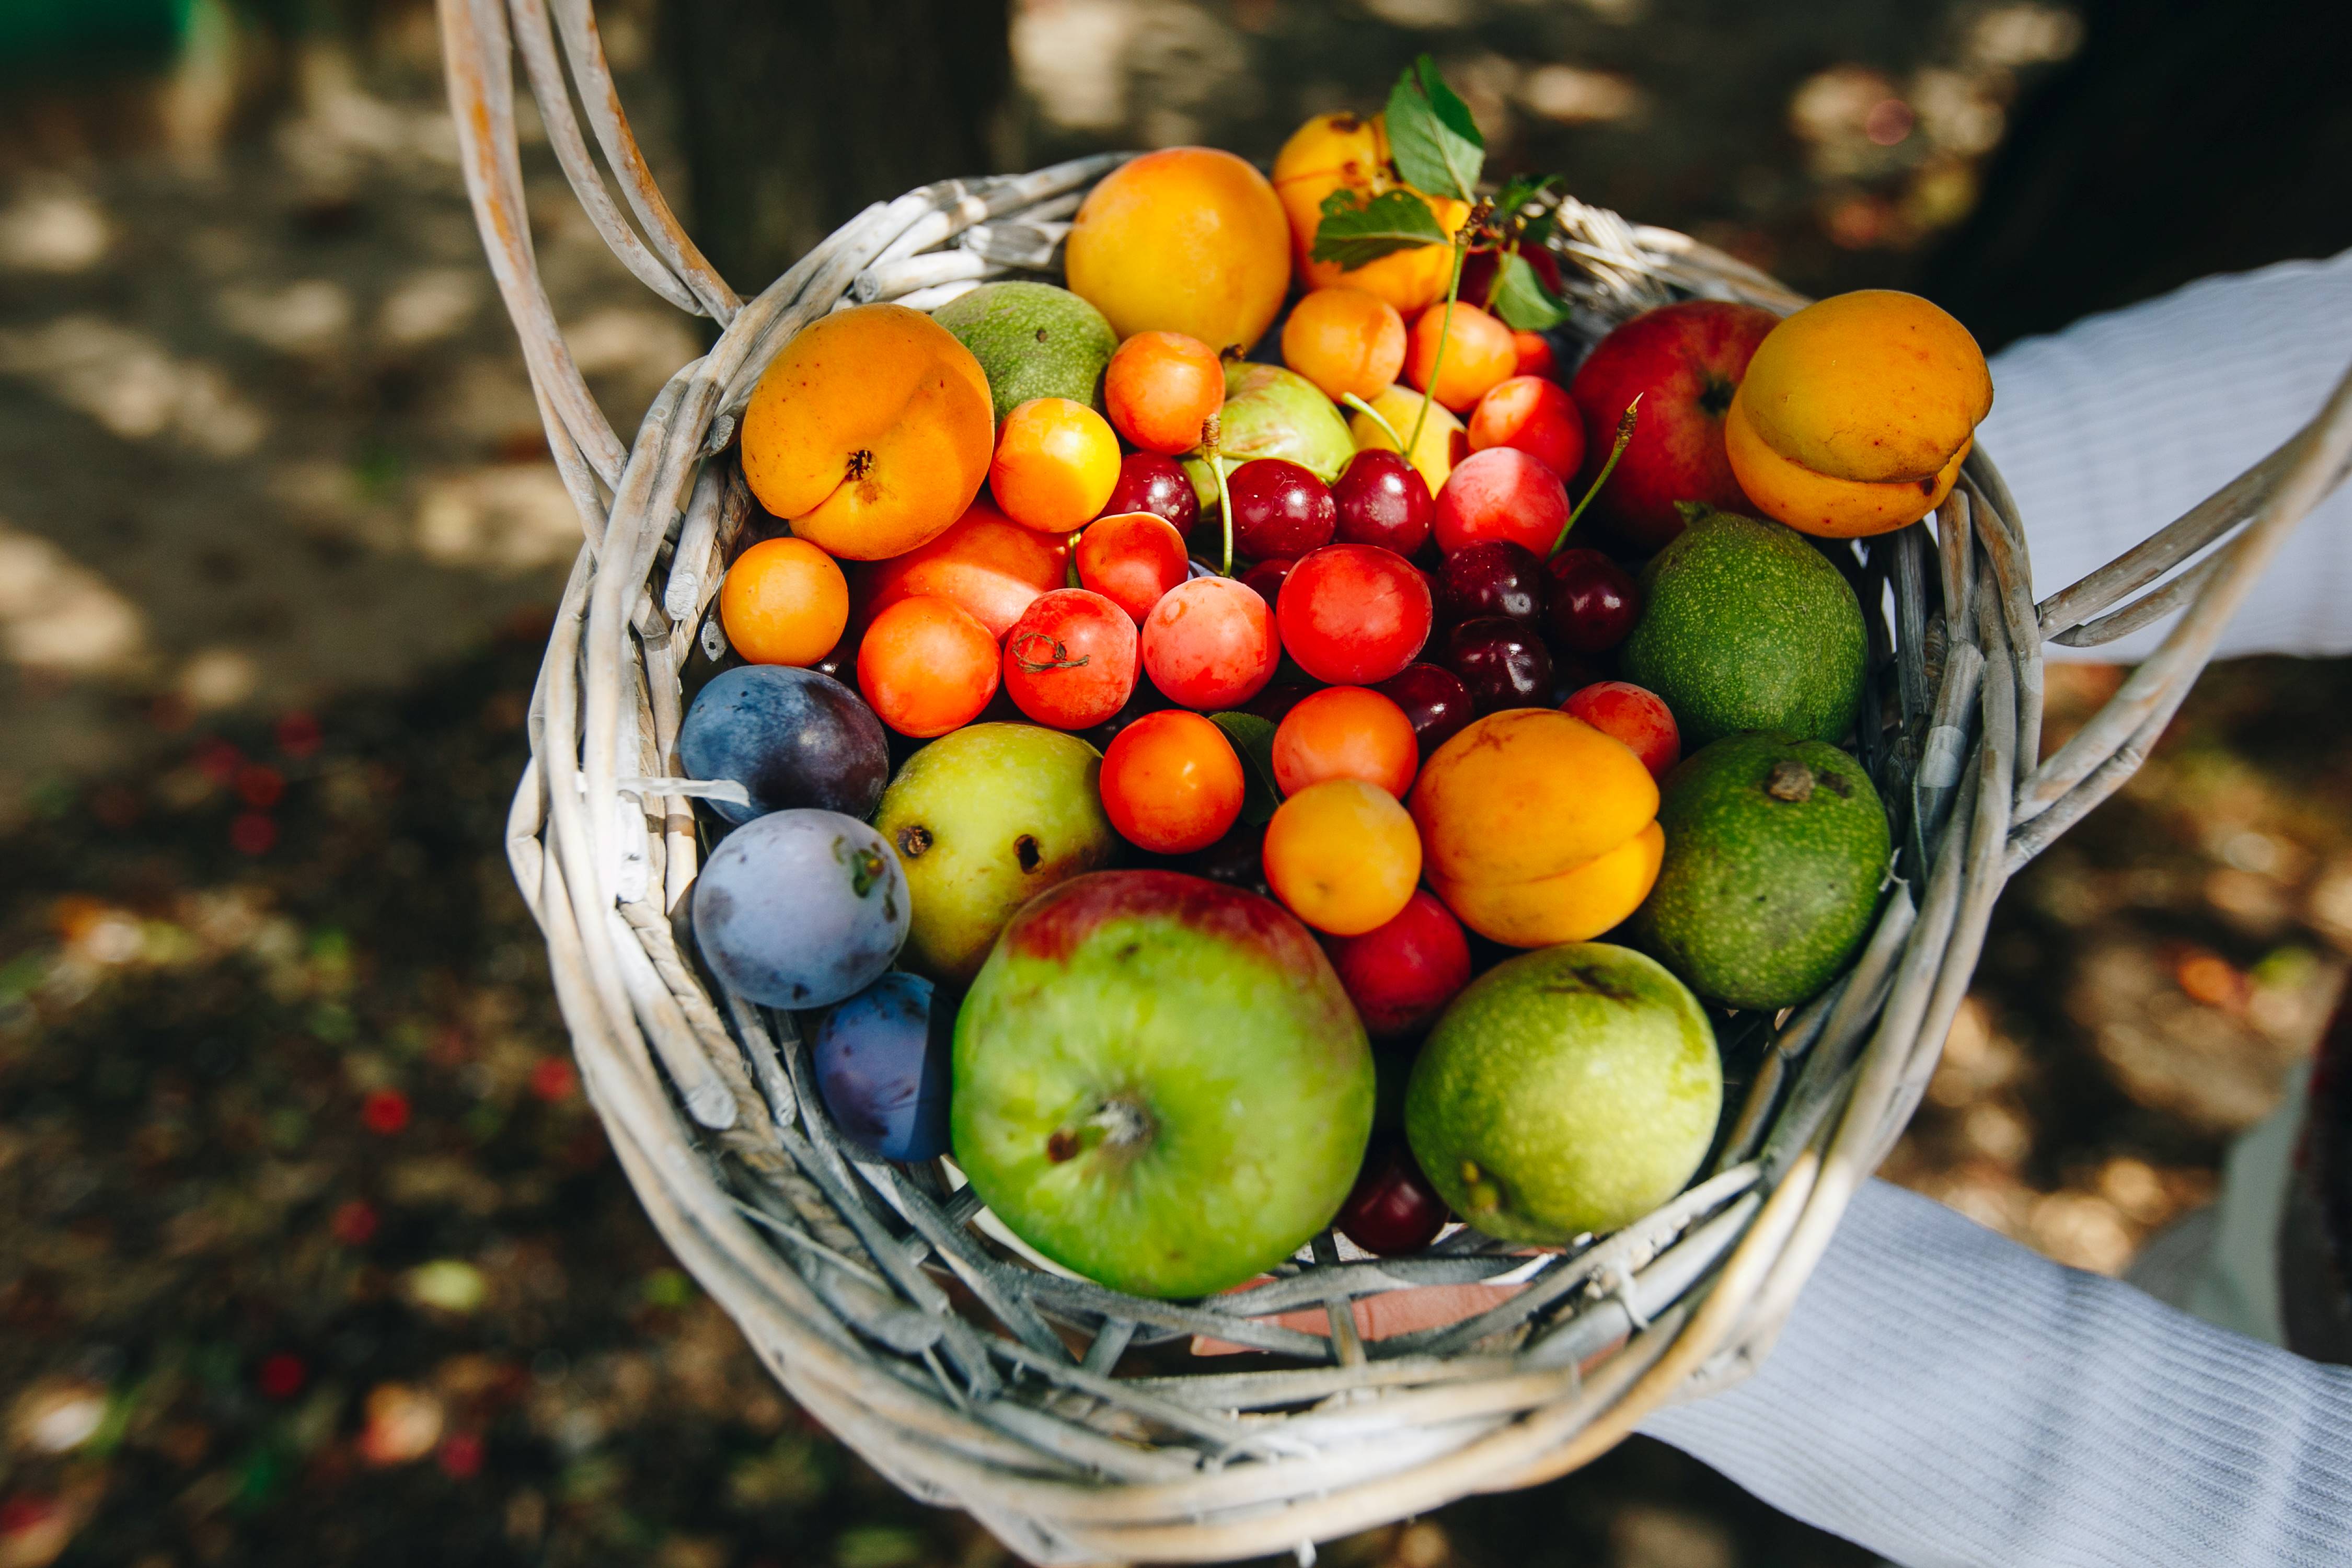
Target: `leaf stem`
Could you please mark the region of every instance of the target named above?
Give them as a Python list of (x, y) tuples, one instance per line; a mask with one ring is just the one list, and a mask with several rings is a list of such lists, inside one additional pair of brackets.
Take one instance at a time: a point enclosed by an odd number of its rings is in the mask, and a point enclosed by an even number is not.
[(1347, 393), (1342, 395), (1342, 403), (1359, 411), (1370, 418), (1395, 446), (1400, 455), (1406, 455), (1403, 443), (1393, 426), (1380, 411), (1356, 394)]
[(1407, 462), (1412, 463), (1442, 370), (1450, 334), (1450, 322), (1475, 225), (1465, 221), (1454, 237), (1453, 247), (1454, 252), (1437, 348), (1434, 353), (1427, 387), (1413, 426), (1412, 437), (1402, 453)]
[(1611, 452), (1592, 484), (1570, 513), (1547, 555), (1547, 559), (1557, 555), (1565, 546), (1574, 526), (1607, 481), (1626, 448), (1635, 427), (1638, 406), (1642, 395), (1638, 395), (1625, 408), (1619, 423), (1618, 431)]

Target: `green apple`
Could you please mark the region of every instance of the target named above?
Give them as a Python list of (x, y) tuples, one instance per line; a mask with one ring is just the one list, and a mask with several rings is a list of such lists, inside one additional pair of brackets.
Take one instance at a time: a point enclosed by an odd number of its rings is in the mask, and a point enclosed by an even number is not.
[(1541, 948), (1502, 963), (1466, 986), (1442, 1016), (1416, 1060), (1406, 1096), (1405, 1126), (1414, 1154), (1437, 1191), (1466, 1223), (1502, 1239), (1552, 1246), (1621, 1227), (1675, 1195), (1687, 1184), (1712, 1142), (1723, 1099), (1721, 1068), (1710, 1024), (1696, 997), (1661, 964), (1631, 949), (1598, 942)]
[[(1307, 379), (1282, 367), (1248, 362), (1231, 362), (1225, 368), (1226, 400), (1218, 415), (1220, 449), (1227, 472), (1243, 462), (1262, 458), (1283, 458), (1307, 468), (1327, 485), (1335, 481), (1355, 454), (1348, 426), (1330, 399)], [(1183, 458), (1205, 521), (1218, 507), (1217, 479), (1207, 459), (1197, 452)]]
[(1168, 871), (1101, 872), (1069, 881), (1027, 904), (1006, 928), (959, 1012), (952, 1055), (951, 1139), (957, 1163), (999, 1219), (1045, 1258), (1114, 1289), (1161, 1298), (1204, 1296), (1239, 1283), (1285, 1260), (1330, 1222), (1351, 1189), (1370, 1133), (1375, 1072), (1365, 1032), (1319, 944), (1273, 901), (1222, 884)]
[(915, 752), (887, 789), (873, 824), (898, 853), (908, 886), (913, 915), (901, 964), (937, 982), (961, 985), (972, 979), (1006, 921), (1028, 899), (1072, 877), (1109, 864), (1118, 840), (1099, 801), (1100, 752), (1074, 735), (1026, 724), (988, 722), (950, 732)]

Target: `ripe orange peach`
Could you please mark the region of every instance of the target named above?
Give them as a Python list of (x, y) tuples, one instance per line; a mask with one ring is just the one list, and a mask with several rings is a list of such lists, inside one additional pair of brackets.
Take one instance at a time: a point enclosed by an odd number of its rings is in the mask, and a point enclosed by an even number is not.
[(1954, 486), (1973, 438), (1967, 438), (1936, 475), (1917, 481), (1871, 483), (1822, 475), (1779, 454), (1762, 438), (1748, 416), (1745, 385), (1733, 399), (1724, 422), (1725, 450), (1734, 477), (1759, 510), (1801, 532), (1830, 538), (1863, 537), (1890, 531), (1915, 522), (1939, 506)]
[(1310, 291), (1294, 306), (1283, 328), (1281, 344), (1284, 362), (1292, 370), (1305, 376), (1336, 402), (1350, 394), (1369, 401), (1393, 383), (1403, 366), (1407, 336), (1402, 316), (1387, 302), (1363, 289), (1334, 286)]
[(1036, 597), (1065, 585), (1067, 552), (1066, 541), (1017, 525), (982, 498), (942, 534), (917, 550), (860, 569), (862, 619), (868, 620), (898, 602), (915, 595), (933, 595), (951, 600), (981, 621), (1000, 641)]
[(1621, 742), (1567, 714), (1547, 709), (1513, 709), (1479, 718), (1437, 750), (1423, 769), (1410, 801), (1433, 878), (1454, 883), (1516, 883), (1558, 875), (1618, 847), (1655, 819), (1658, 785), (1634, 753)]
[(792, 522), (794, 532), (838, 559), (874, 560), (902, 553), (930, 541), (963, 513), (987, 475), (995, 426), (985, 374), (969, 350), (927, 315), (897, 304), (869, 304), (829, 314), (802, 330), (765, 371), (742, 417), (741, 451), (746, 481), (765, 510)]
[(1225, 394), (1224, 368), (1213, 349), (1193, 337), (1170, 331), (1145, 331), (1129, 338), (1113, 353), (1104, 375), (1104, 400), (1108, 416), (1120, 434), (1143, 450), (1171, 456), (1192, 450), (1202, 443), (1203, 424), (1222, 408)]
[(1100, 310), (1121, 339), (1147, 331), (1174, 331), (1200, 340), (1214, 350), (1247, 352), (1263, 335), (1281, 308), (1289, 279), (1288, 226), (1280, 200), (1262, 174), (1233, 153), (1207, 148), (1178, 147), (1145, 154), (1111, 172), (1090, 192), (1076, 215), (1065, 250), (1067, 287)]
[(1084, 527), (1098, 514), (1117, 484), (1121, 463), (1118, 439), (1107, 421), (1088, 407), (1069, 399), (1048, 397), (1024, 402), (1006, 415), (988, 478), (996, 504), (1014, 521), (1039, 531), (1066, 534)]
[[(1407, 378), (1415, 388), (1429, 391), (1433, 374), (1436, 376), (1435, 400), (1457, 415), (1472, 409), (1484, 394), (1516, 373), (1518, 351), (1510, 328), (1477, 307), (1457, 300), (1452, 309), (1450, 324), (1443, 302), (1424, 310), (1412, 324), (1406, 364)], [(1438, 359), (1441, 334), (1444, 339), (1442, 364)]]
[(1993, 392), (1984, 356), (1964, 326), (1927, 300), (1894, 289), (1862, 289), (1819, 301), (1780, 322), (1759, 343), (1740, 384), (1752, 430), (1778, 455), (1818, 475), (1866, 484), (1915, 484), (1937, 478), (1990, 408)]
[(1515, 882), (1455, 882), (1432, 876), (1432, 888), (1463, 922), (1490, 940), (1511, 946), (1532, 947), (1588, 941), (1612, 929), (1633, 914), (1655, 882), (1662, 862), (1665, 836), (1654, 820), (1617, 847), (1552, 876)]
[[(1313, 262), (1309, 256), (1322, 216), (1321, 205), (1332, 192), (1344, 188), (1366, 198), (1402, 186), (1391, 169), (1382, 118), (1341, 113), (1317, 116), (1301, 126), (1277, 154), (1273, 180), (1288, 220), (1298, 278), (1311, 289), (1343, 284), (1370, 293), (1406, 316), (1444, 296), (1454, 258), (1450, 245), (1430, 245), (1392, 254), (1349, 271), (1334, 262)], [(1466, 203), (1422, 195), (1447, 235), (1457, 232), (1471, 212)]]

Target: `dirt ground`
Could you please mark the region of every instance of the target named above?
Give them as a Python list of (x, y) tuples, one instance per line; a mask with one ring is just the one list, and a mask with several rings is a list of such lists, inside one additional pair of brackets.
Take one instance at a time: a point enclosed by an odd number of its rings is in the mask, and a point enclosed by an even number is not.
[[(184, 68), (153, 137), (100, 134), (84, 94), (22, 110), (0, 155), (0, 1563), (384, 1563), (977, 1565), (1004, 1557), (969, 1521), (911, 1504), (792, 1407), (652, 1235), (579, 1094), (537, 942), (498, 847), (541, 635), (577, 535), (473, 237), (437, 93), (430, 12), (393, 6), (364, 35), (282, 50), (265, 100)], [(1616, 0), (1549, 7), (1438, 0), (1316, 5), (1030, 0), (1015, 21), (1024, 102), (1007, 142), (1026, 162), (1109, 141), (1209, 139), (1263, 153), (1305, 111), (1377, 96), (1379, 40), (1427, 40), (1467, 85), (1503, 158), (1569, 169), (1581, 195), (1707, 234), (1814, 289), (1901, 279), (1960, 210), (2012, 97), (2069, 45), (2070, 12), (2020, 5), (1836, 5), (1765, 28), (1722, 6)], [(2210, 674), (2142, 774), (2011, 889), (1927, 1104), (1886, 1173), (2070, 1264), (2114, 1273), (2154, 1230), (2209, 1197), (2227, 1137), (2267, 1110), (2335, 992), (2352, 931), (2352, 665), (2259, 660)], [(1543, 1562), (1653, 1568), (1867, 1563), (1663, 1447), (1636, 1441), (1578, 1476), (1334, 1545), (1326, 1561), (1414, 1568)], [(539, 158), (534, 232), (557, 310), (620, 429), (698, 340), (614, 265)], [(606, 37), (660, 130), (651, 7), (605, 7)], [(2119, 673), (2082, 666), (2056, 673), (2046, 748), (2096, 705)]]

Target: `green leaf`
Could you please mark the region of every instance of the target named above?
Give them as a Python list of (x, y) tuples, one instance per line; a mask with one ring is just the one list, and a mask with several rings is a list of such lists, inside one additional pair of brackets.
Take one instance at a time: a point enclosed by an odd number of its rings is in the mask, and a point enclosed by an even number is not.
[(1385, 124), (1393, 161), (1404, 182), (1424, 192), (1475, 202), (1475, 187), (1483, 166), (1484, 142), (1465, 103), (1445, 85), (1432, 58), (1423, 54), (1403, 73), (1391, 91), (1385, 110)]
[(1349, 270), (1391, 254), (1432, 244), (1445, 245), (1450, 239), (1425, 201), (1410, 191), (1391, 190), (1367, 201), (1343, 188), (1326, 197), (1310, 257), (1315, 261), (1334, 262)]
[(1551, 186), (1559, 182), (1562, 176), (1553, 174), (1541, 176), (1515, 175), (1504, 183), (1494, 198), (1494, 209), (1496, 219), (1507, 221), (1517, 216), (1520, 209), (1542, 195)]
[(1275, 781), (1272, 752), (1276, 725), (1259, 715), (1237, 710), (1211, 714), (1210, 719), (1224, 732), (1244, 764), (1245, 785), (1241, 820), (1256, 826), (1269, 820), (1283, 797)]
[(1549, 293), (1529, 262), (1514, 250), (1501, 256), (1496, 278), (1488, 299), (1495, 314), (1516, 331), (1539, 331), (1558, 325), (1568, 318), (1565, 305)]

